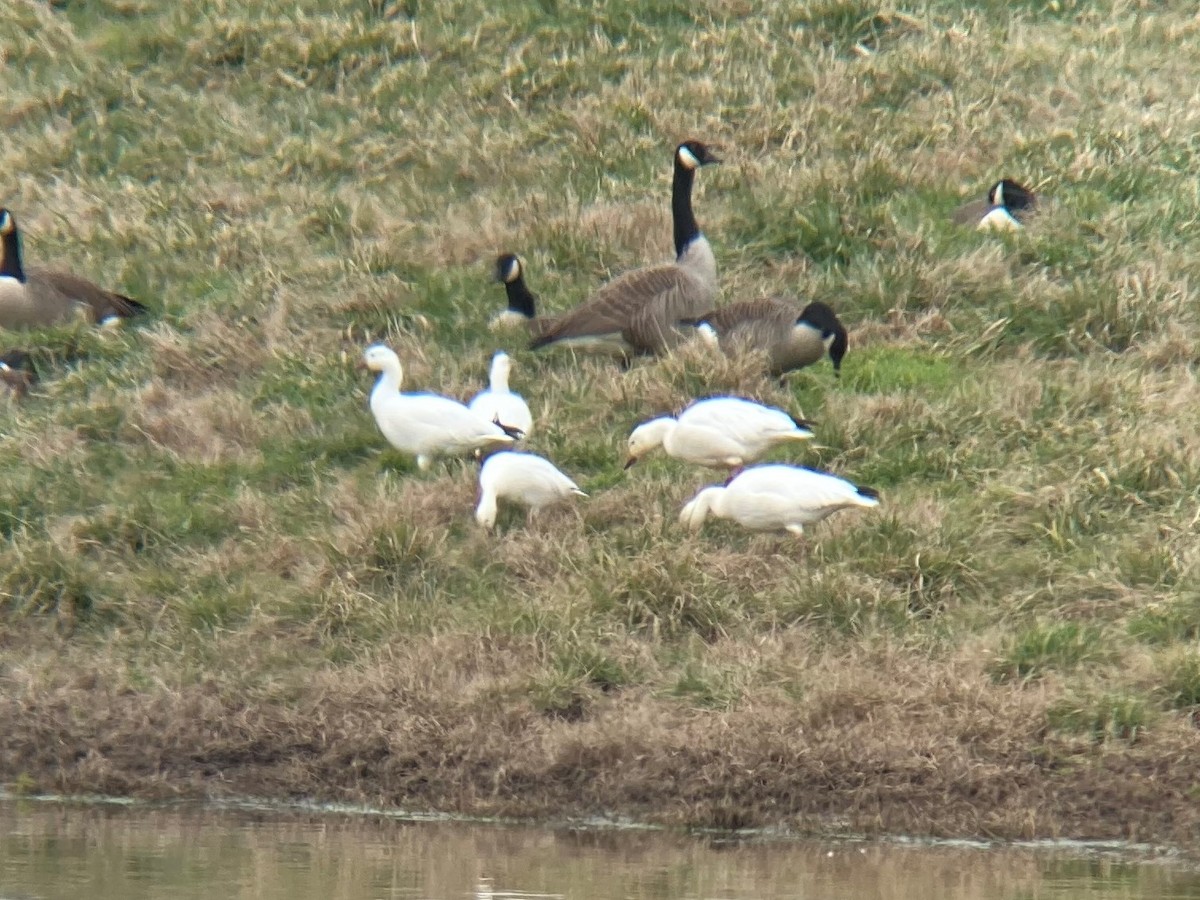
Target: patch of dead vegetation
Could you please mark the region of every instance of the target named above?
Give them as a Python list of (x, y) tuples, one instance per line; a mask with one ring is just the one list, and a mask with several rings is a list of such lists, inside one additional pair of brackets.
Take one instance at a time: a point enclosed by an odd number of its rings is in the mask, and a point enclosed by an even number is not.
[(212, 390), (199, 394), (168, 387), (163, 380), (155, 380), (144, 387), (135, 399), (126, 426), (139, 434), (151, 445), (181, 458), (205, 464), (258, 458), (263, 437), (261, 425), (249, 399), (227, 390)]
[[(367, 665), (317, 671), (248, 695), (213, 678), (135, 690), (100, 667), (89, 678), (84, 660), (71, 660), (69, 677), (47, 665), (5, 670), (0, 719), (22, 727), (0, 731), (4, 755), (41, 789), (158, 797), (179, 795), (274, 795), (508, 816), (595, 816), (619, 810), (643, 820), (731, 828), (780, 823), (807, 830), (1032, 838), (1065, 834), (1094, 839), (1187, 840), (1200, 820), (1188, 797), (1187, 769), (1169, 764), (1195, 744), (1194, 730), (1186, 722), (1166, 719), (1135, 744), (1098, 749), (1058, 738), (1044, 726), (1052, 694), (990, 684), (974, 660), (934, 665), (901, 652), (861, 655), (813, 651), (786, 676), (806, 699), (801, 707), (766, 693), (724, 712), (691, 709), (646, 693), (623, 694), (620, 702), (597, 698), (583, 720), (547, 719), (526, 705), (498, 701), (521, 679), (521, 645), (481, 647), (473, 636), (448, 635), (394, 648)], [(796, 649), (781, 640), (763, 647), (774, 659), (795, 655)]]

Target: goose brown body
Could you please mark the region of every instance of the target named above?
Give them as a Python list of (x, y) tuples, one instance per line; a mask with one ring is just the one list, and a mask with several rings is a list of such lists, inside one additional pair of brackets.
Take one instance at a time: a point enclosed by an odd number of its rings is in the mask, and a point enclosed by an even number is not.
[(29, 356), (25, 351), (14, 350), (0, 354), (0, 384), (9, 392), (10, 396), (21, 399), (38, 380), (36, 371)]
[(697, 324), (703, 336), (710, 341), (714, 340), (727, 356), (756, 350), (765, 354), (771, 374), (778, 375), (814, 364), (828, 351), (837, 372), (847, 348), (846, 330), (826, 303), (812, 302), (802, 310), (791, 302), (776, 298), (764, 298), (729, 305), (712, 311), (701, 317)]
[(699, 141), (688, 141), (676, 147), (672, 201), (676, 257), (673, 263), (650, 266), (627, 272), (607, 283), (576, 309), (559, 316), (533, 320), (533, 350), (554, 344), (611, 348), (628, 353), (660, 353), (679, 342), (684, 334), (681, 325), (712, 307), (717, 295), (717, 273), (714, 253), (696, 222), (691, 203), (691, 192), (696, 168), (720, 161)]
[(40, 266), (24, 268), (21, 257), (20, 237), (14, 218), (8, 210), (0, 209), (0, 246), (3, 254), (0, 263), (0, 328), (19, 329), (50, 325), (83, 315), (91, 322), (102, 323), (115, 318), (127, 318), (144, 312), (146, 307), (129, 297), (104, 289), (85, 279), (67, 272)]
[(975, 199), (960, 206), (951, 215), (951, 221), (958, 225), (973, 227), (983, 230), (994, 229), (1006, 230), (1019, 229), (1038, 208), (1038, 197), (1033, 191), (1013, 179), (1004, 178), (992, 185), (984, 198)]

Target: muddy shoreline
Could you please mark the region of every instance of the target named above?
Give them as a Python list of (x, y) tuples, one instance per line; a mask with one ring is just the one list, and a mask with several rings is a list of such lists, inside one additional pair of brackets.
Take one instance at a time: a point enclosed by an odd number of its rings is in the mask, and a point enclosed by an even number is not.
[(1099, 743), (1047, 734), (1037, 710), (1042, 700), (1034, 693), (945, 679), (920, 696), (901, 688), (893, 699), (862, 692), (855, 698), (832, 691), (805, 707), (765, 702), (722, 712), (682, 709), (644, 691), (599, 698), (575, 722), (549, 716), (523, 703), (500, 704), (467, 697), (454, 706), (409, 692), (382, 672), (356, 683), (339, 672), (317, 673), (306, 690), (284, 699), (241, 696), (213, 684), (139, 691), (106, 687), (99, 673), (59, 672), (55, 685), (8, 682), (0, 703), (0, 780), (13, 793), (95, 794), (147, 799), (224, 799), (249, 797), (540, 821), (604, 817), (660, 825), (726, 829), (780, 827), (799, 833), (927, 836), (941, 838), (1118, 840), (1200, 850), (1200, 810), (1194, 802), (1195, 731), (1184, 717), (1166, 720), (1134, 743)]

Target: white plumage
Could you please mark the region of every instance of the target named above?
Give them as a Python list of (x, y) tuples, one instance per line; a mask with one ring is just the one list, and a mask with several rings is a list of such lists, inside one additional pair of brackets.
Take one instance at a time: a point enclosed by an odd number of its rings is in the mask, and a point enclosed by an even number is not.
[(531, 518), (544, 507), (564, 500), (573, 495), (587, 496), (571, 479), (542, 457), (525, 452), (505, 451), (491, 455), (484, 462), (479, 474), (480, 498), (475, 515), (477, 522), (486, 529), (492, 529), (496, 520), (499, 499), (526, 506)]
[(373, 345), (365, 351), (363, 361), (367, 369), (381, 373), (370, 395), (370, 408), (381, 431), (390, 444), (397, 449), (416, 456), (419, 469), (427, 470), (435, 456), (463, 454), (479, 449), (509, 446), (514, 439), (499, 426), (473, 412), (456, 400), (431, 393), (401, 393), (402, 369), (398, 356), (385, 345)]
[(662, 417), (650, 420), (635, 428), (628, 439), (628, 468), (659, 445), (672, 457), (691, 463), (716, 468), (737, 469), (761, 459), (774, 445), (785, 442), (811, 439), (814, 435), (808, 424), (777, 408), (734, 397), (720, 397), (697, 401), (676, 418)]
[(520, 395), (511, 391), (509, 387), (509, 379), (512, 364), (509, 355), (503, 352), (497, 352), (493, 357), (490, 371), (489, 388), (476, 395), (467, 406), (488, 421), (498, 422), (507, 427), (521, 432), (522, 437), (528, 437), (532, 429), (533, 419), (528, 405)]
[(709, 515), (732, 520), (750, 530), (766, 531), (785, 530), (798, 536), (803, 534), (803, 526), (818, 523), (838, 510), (853, 507), (875, 507), (880, 503), (876, 492), (869, 488), (859, 487), (839, 477), (805, 468), (778, 464), (769, 464), (746, 469), (723, 486), (710, 486), (701, 490), (681, 511), (680, 522), (691, 531), (699, 530)]

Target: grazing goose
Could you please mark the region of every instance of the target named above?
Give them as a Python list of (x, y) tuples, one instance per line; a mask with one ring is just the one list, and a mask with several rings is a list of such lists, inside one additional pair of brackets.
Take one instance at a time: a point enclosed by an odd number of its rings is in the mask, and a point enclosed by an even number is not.
[(627, 469), (652, 450), (660, 446), (672, 457), (697, 465), (735, 470), (761, 459), (775, 444), (812, 439), (811, 423), (793, 417), (781, 409), (734, 397), (717, 397), (694, 402), (676, 418), (661, 417), (650, 420), (635, 428), (628, 439)]
[(529, 407), (520, 395), (510, 391), (508, 384), (511, 371), (511, 359), (505, 352), (497, 352), (493, 357), (490, 371), (489, 388), (476, 395), (468, 404), (468, 408), (486, 420), (500, 423), (504, 426), (520, 432), (522, 437), (528, 437), (532, 429), (533, 419)]
[(703, 143), (687, 140), (675, 150), (672, 201), (676, 258), (673, 263), (649, 266), (624, 273), (601, 287), (596, 293), (572, 311), (539, 324), (531, 349), (557, 344), (614, 349), (627, 353), (657, 353), (666, 349), (682, 337), (675, 327), (686, 320), (693, 319), (712, 307), (717, 293), (717, 270), (712, 249), (699, 228), (692, 209), (691, 194), (697, 168), (720, 161)]
[(504, 285), (507, 298), (507, 308), (493, 317), (490, 323), (492, 330), (513, 325), (526, 325), (536, 332), (540, 321), (536, 317), (536, 297), (529, 288), (524, 279), (524, 266), (517, 254), (505, 253), (496, 258), (495, 273), (496, 280)]
[(370, 395), (370, 408), (381, 431), (389, 443), (397, 449), (416, 456), (418, 468), (423, 471), (429, 468), (435, 456), (464, 454), (478, 449), (494, 449), (511, 445), (515, 438), (499, 425), (481, 417), (456, 400), (430, 393), (401, 393), (402, 369), (398, 356), (388, 347), (378, 344), (367, 347), (363, 359), (364, 367), (381, 374)]
[(980, 230), (1013, 230), (1021, 228), (1027, 217), (1035, 211), (1037, 206), (1037, 196), (1029, 189), (1014, 180), (1006, 178), (995, 183), (989, 190), (985, 199), (975, 200), (962, 205), (951, 215), (954, 224), (972, 226)]
[(838, 510), (853, 507), (875, 507), (880, 503), (877, 492), (832, 475), (805, 468), (778, 464), (769, 464), (746, 469), (722, 486), (710, 486), (701, 490), (681, 511), (680, 522), (691, 531), (699, 531), (708, 515), (733, 520), (747, 529), (765, 531), (784, 530), (801, 537), (805, 526), (819, 522)]
[(840, 365), (849, 345), (846, 329), (829, 306), (821, 302), (812, 302), (799, 312), (793, 304), (773, 297), (731, 304), (708, 313), (699, 319), (696, 328), (703, 341), (718, 347), (729, 356), (741, 350), (754, 349), (766, 352), (770, 373), (777, 375), (814, 364), (828, 351), (836, 375), (840, 375)]
[(7, 209), (0, 208), (0, 235), (2, 251), (0, 262), (0, 328), (17, 329), (43, 326), (65, 321), (82, 312), (93, 322), (104, 325), (145, 312), (145, 307), (130, 298), (103, 289), (84, 279), (68, 273), (37, 267), (25, 268), (22, 263), (20, 236), (15, 219)]
[(19, 350), (13, 350), (0, 355), (0, 384), (7, 388), (11, 397), (18, 399), (23, 398), (33, 384), (37, 382), (37, 373), (28, 354)]
[(497, 514), (497, 500), (502, 499), (528, 507), (528, 514), (530, 521), (542, 508), (574, 496), (587, 496), (573, 481), (543, 457), (524, 452), (504, 451), (489, 456), (482, 465), (479, 476), (480, 498), (475, 515), (476, 521), (488, 531), (494, 527)]

